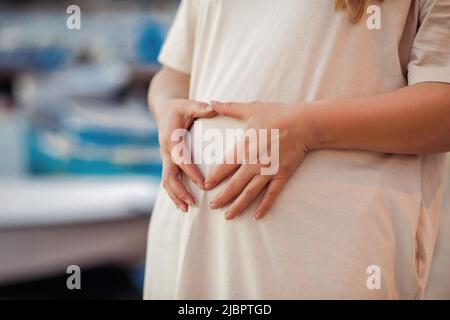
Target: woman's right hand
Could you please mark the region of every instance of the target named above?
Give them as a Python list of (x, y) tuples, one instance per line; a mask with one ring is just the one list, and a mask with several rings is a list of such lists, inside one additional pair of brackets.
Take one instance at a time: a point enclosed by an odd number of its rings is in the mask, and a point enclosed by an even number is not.
[(172, 200), (181, 211), (186, 212), (189, 205), (195, 205), (195, 198), (190, 194), (186, 187), (182, 182), (181, 175), (183, 173), (193, 181), (200, 188), (204, 191), (204, 177), (194, 163), (175, 163), (171, 156), (172, 148), (181, 142), (172, 140), (172, 133), (177, 129), (189, 129), (196, 118), (210, 118), (217, 114), (208, 104), (196, 101), (183, 99), (173, 99), (164, 101), (164, 106), (159, 110), (164, 110), (159, 116), (157, 120), (160, 149), (163, 167), (162, 176), (163, 186)]

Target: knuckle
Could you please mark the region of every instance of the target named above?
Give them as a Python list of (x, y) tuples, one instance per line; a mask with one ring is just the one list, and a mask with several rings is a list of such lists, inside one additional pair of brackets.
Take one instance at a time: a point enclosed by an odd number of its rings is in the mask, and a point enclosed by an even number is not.
[(245, 191), (244, 194), (245, 196), (250, 198), (255, 196), (256, 195), (256, 191), (252, 189), (249, 189)]
[(276, 197), (276, 193), (273, 191), (268, 191), (267, 194), (267, 198), (270, 200), (274, 199)]
[(237, 186), (236, 182), (232, 181), (231, 181), (228, 183), (227, 190), (234, 191), (237, 187)]
[(183, 199), (185, 199), (189, 198), (187, 193), (184, 191), (179, 191), (178, 193), (177, 191), (177, 196), (178, 196)]

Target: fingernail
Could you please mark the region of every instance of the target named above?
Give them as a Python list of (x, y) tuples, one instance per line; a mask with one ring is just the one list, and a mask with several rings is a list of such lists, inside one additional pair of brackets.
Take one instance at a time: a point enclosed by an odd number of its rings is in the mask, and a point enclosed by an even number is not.
[(230, 212), (228, 212), (225, 214), (225, 218), (228, 220), (231, 220), (232, 218), (232, 216)]
[(209, 104), (206, 108), (207, 111), (210, 112), (214, 110), (212, 106), (210, 105)]
[(262, 213), (260, 212), (256, 212), (254, 218), (254, 220), (258, 220), (262, 217)]
[(185, 207), (181, 205), (178, 205), (178, 209), (183, 212), (186, 212), (187, 211)]
[(213, 209), (217, 209), (218, 207), (217, 203), (215, 201), (211, 201), (210, 204), (210, 208)]
[(194, 203), (191, 199), (187, 198), (185, 199), (184, 199), (186, 203), (187, 203), (191, 206), (195, 205), (194, 204)]
[(212, 182), (205, 181), (204, 186), (206, 190), (208, 190), (213, 187), (213, 186)]

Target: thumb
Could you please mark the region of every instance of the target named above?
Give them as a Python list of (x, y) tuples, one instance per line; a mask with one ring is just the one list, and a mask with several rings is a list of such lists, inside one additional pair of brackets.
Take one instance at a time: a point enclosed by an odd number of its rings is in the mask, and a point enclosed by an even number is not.
[(211, 117), (215, 115), (216, 113), (212, 107), (206, 103), (194, 101), (190, 101), (189, 106), (189, 112), (192, 118), (200, 118)]
[(230, 117), (239, 119), (243, 119), (246, 118), (247, 114), (247, 109), (244, 103), (233, 103), (231, 102), (227, 103), (223, 103), (215, 101), (211, 101), (211, 106), (218, 114)]

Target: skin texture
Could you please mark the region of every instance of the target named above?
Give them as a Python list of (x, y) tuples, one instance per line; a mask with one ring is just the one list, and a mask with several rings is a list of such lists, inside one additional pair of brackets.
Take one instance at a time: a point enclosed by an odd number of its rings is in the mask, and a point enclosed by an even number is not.
[[(271, 176), (260, 176), (260, 165), (236, 164), (222, 164), (215, 167), (205, 181), (200, 179), (199, 171), (191, 164), (188, 169), (176, 167), (166, 155), (169, 145), (166, 138), (159, 139), (164, 146), (163, 157), (163, 175), (166, 190), (179, 207), (182, 201), (187, 207), (187, 190), (174, 177), (182, 171), (201, 186), (202, 180), (205, 190), (211, 190), (227, 177), (232, 177), (220, 194), (209, 204), (213, 210), (231, 204), (224, 217), (231, 220), (244, 211), (257, 197), (260, 193), (265, 193), (255, 212), (255, 219), (262, 218), (273, 204), (286, 183), (301, 163), (308, 151), (322, 149), (348, 149), (412, 155), (445, 152), (450, 151), (450, 85), (439, 83), (422, 83), (371, 97), (337, 101), (323, 101), (308, 103), (284, 104), (276, 102), (228, 103), (212, 102), (213, 111), (209, 111), (204, 104), (183, 101), (186, 105), (180, 105), (173, 101), (183, 95), (187, 96), (189, 77), (183, 74), (183, 85), (178, 84), (180, 73), (163, 69), (153, 82), (150, 92), (150, 103), (155, 105), (154, 111), (161, 137), (167, 137), (169, 131), (178, 125), (190, 126), (196, 117), (221, 115), (239, 119), (245, 122), (246, 128), (261, 129), (279, 129), (280, 135), (279, 145), (280, 161), (278, 173)], [(158, 117), (158, 111), (173, 108), (177, 110), (174, 114), (164, 111), (165, 115)], [(184, 114), (181, 120), (169, 120), (175, 115)]]

